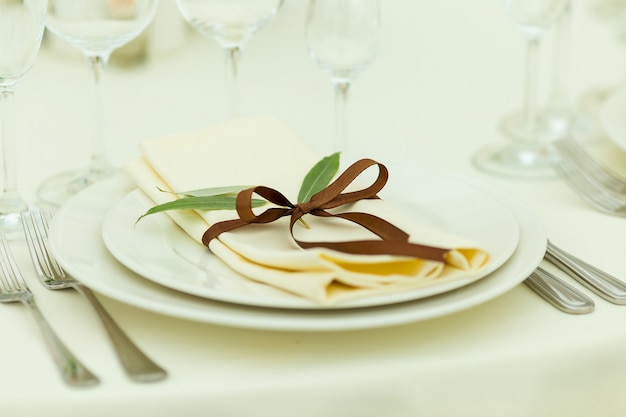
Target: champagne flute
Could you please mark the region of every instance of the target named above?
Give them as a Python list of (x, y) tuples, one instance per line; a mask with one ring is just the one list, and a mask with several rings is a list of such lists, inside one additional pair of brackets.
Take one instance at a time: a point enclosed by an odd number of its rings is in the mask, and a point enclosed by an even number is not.
[(504, 0), (505, 9), (526, 40), (526, 62), (524, 99), (521, 113), (505, 118), (502, 122), (502, 129), (512, 142), (501, 146), (485, 148), (476, 153), (473, 160), (477, 167), (488, 172), (522, 178), (551, 178), (557, 175), (551, 166), (555, 156), (549, 145), (551, 138), (548, 129), (541, 125), (537, 107), (538, 56), (540, 41), (543, 35), (557, 20), (565, 8), (567, 0)]
[(87, 59), (94, 82), (92, 153), (90, 162), (85, 170), (64, 172), (47, 179), (38, 188), (38, 198), (44, 202), (53, 205), (60, 205), (73, 195), (90, 185), (111, 175), (113, 169), (106, 155), (104, 131), (104, 112), (103, 99), (104, 89), (103, 78), (106, 64), (112, 52), (135, 38), (146, 28), (153, 18), (158, 4), (158, 0), (49, 0), (49, 5), (46, 26), (50, 31), (81, 51)]
[(2, 192), (0, 196), (0, 228), (10, 240), (22, 240), (24, 236), (19, 213), (29, 208), (19, 193), (17, 184), (16, 149), (14, 99), (14, 89), (33, 65), (39, 50), (45, 26), (45, 19), (47, 7), (47, 0), (28, 0), (24, 1), (8, 0), (0, 0), (0, 115), (3, 177)]
[(230, 115), (234, 117), (239, 115), (238, 69), (242, 48), (256, 32), (267, 24), (275, 15), (282, 4), (284, 0), (177, 0), (178, 7), (184, 19), (192, 25), (199, 33), (215, 39), (225, 51), (226, 59), (226, 79), (230, 96), (229, 104), (230, 110)]
[(306, 16), (305, 34), (308, 51), (311, 58), (321, 69), (329, 75), (334, 91), (335, 105), (334, 112), (334, 146), (336, 151), (346, 151), (348, 147), (347, 116), (347, 104), (348, 92), (352, 83), (359, 73), (365, 69), (374, 58), (378, 45), (381, 26), (380, 5), (379, 0), (309, 0)]

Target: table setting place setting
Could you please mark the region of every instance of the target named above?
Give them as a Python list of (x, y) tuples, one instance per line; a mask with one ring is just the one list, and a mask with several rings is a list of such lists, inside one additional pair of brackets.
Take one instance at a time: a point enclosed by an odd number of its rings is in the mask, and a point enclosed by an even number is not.
[(623, 349), (626, 337), (626, 270), (620, 256), (626, 246), (626, 86), (624, 82), (626, 2), (619, 0), (509, 0), (485, 2), (382, 0), (0, 0), (0, 181), (0, 321), (4, 329), (0, 351), (0, 404), (6, 417), (52, 415), (217, 416), (416, 416), (532, 416), (574, 415), (621, 416), (626, 410)]

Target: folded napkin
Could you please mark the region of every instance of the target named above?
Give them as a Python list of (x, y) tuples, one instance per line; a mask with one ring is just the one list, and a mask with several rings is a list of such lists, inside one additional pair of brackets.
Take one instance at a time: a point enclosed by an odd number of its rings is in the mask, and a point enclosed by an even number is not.
[[(488, 263), (489, 255), (474, 242), (420, 224), (403, 216), (383, 200), (362, 200), (334, 210), (358, 211), (377, 215), (409, 233), (411, 242), (450, 249), (444, 262), (388, 255), (349, 254), (324, 248), (301, 249), (290, 236), (288, 216), (267, 224), (253, 224), (240, 229), (223, 233), (209, 243), (210, 250), (232, 268), (247, 278), (267, 284), (322, 304), (339, 303), (346, 300), (393, 291), (401, 291), (475, 275)], [(294, 201), (304, 177), (319, 159), (288, 126), (278, 120), (269, 118), (233, 119), (205, 129), (164, 137), (144, 140), (139, 146), (144, 156), (128, 163), (127, 171), (136, 184), (158, 205), (172, 200), (177, 196), (157, 190), (184, 191), (211, 187), (243, 185), (272, 187)], [(365, 228), (344, 220), (306, 215), (310, 230), (296, 224), (293, 230), (300, 241), (347, 241), (378, 238)], [(196, 211), (188, 210), (173, 210), (166, 213), (198, 243), (209, 226), (221, 221), (239, 218), (235, 210)], [(264, 211), (266, 206), (255, 210)]]

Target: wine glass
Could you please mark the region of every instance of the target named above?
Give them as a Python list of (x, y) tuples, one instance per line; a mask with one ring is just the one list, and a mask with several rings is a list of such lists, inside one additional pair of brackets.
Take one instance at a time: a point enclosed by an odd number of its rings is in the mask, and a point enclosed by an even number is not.
[(49, 4), (46, 26), (51, 32), (81, 51), (87, 59), (94, 82), (92, 153), (90, 162), (85, 170), (64, 172), (47, 179), (38, 188), (38, 198), (44, 202), (53, 205), (60, 205), (73, 195), (90, 185), (111, 175), (113, 169), (106, 155), (104, 131), (103, 96), (104, 92), (103, 77), (106, 64), (112, 52), (137, 37), (148, 25), (154, 17), (159, 0), (48, 0)]
[(321, 69), (329, 75), (334, 91), (335, 104), (334, 108), (335, 116), (334, 146), (336, 151), (346, 151), (348, 147), (347, 116), (347, 104), (348, 92), (352, 83), (359, 73), (364, 70), (373, 59), (377, 50), (381, 27), (381, 20), (379, 0), (310, 0), (306, 14), (305, 34), (308, 51), (311, 58)]
[(32, 66), (38, 54), (44, 30), (47, 5), (47, 0), (31, 0), (27, 1), (5, 0), (0, 0), (0, 135), (2, 150), (3, 185), (0, 197), (0, 228), (9, 240), (20, 240), (24, 237), (19, 213), (29, 208), (18, 191), (16, 171), (16, 140), (14, 128), (15, 117), (14, 108), (14, 89)]
[(485, 148), (476, 153), (473, 160), (477, 167), (488, 172), (522, 178), (551, 178), (557, 175), (551, 166), (555, 156), (549, 145), (552, 136), (547, 128), (541, 125), (537, 107), (537, 86), (539, 45), (543, 34), (552, 26), (562, 13), (568, 0), (504, 0), (505, 9), (526, 40), (526, 58), (524, 98), (521, 114), (517, 113), (505, 118), (500, 125), (502, 129), (512, 142), (499, 146)]
[(572, 28), (572, 15), (574, 4), (574, 0), (567, 0), (564, 10), (557, 22), (554, 32), (552, 51), (552, 71), (551, 92), (548, 105), (540, 113), (541, 125), (549, 129), (548, 135), (557, 139), (572, 134), (579, 136), (589, 136), (593, 130), (589, 121), (573, 108), (570, 102), (568, 81), (568, 70)]
[(225, 51), (226, 59), (226, 79), (230, 96), (229, 104), (230, 110), (230, 115), (234, 117), (239, 115), (238, 69), (242, 48), (256, 32), (267, 24), (275, 15), (282, 4), (284, 0), (177, 0), (178, 7), (182, 15), (199, 33), (215, 39)]

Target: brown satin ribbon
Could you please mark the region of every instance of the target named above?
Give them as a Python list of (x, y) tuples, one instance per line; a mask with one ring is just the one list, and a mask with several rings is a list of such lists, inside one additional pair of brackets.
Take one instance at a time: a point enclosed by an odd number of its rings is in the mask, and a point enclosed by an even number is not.
[[(368, 254), (375, 255), (384, 254), (411, 257), (443, 262), (447, 249), (428, 246), (408, 242), (409, 234), (381, 218), (367, 213), (357, 212), (349, 212), (333, 214), (325, 210), (364, 199), (378, 199), (377, 194), (386, 184), (388, 177), (388, 170), (384, 165), (370, 159), (361, 159), (349, 167), (333, 182), (324, 189), (313, 195), (309, 201), (294, 205), (282, 194), (276, 190), (265, 186), (259, 186), (247, 189), (237, 193), (236, 208), (239, 218), (216, 223), (205, 232), (202, 239), (203, 244), (208, 246), (209, 242), (221, 234), (254, 223), (270, 223), (286, 216), (290, 216), (290, 233), (295, 242), (303, 249), (321, 247), (352, 254)], [(296, 239), (293, 233), (294, 224), (307, 213), (315, 216), (341, 218), (355, 223), (369, 230), (381, 238), (381, 240), (366, 240), (335, 242), (304, 242)], [(368, 187), (360, 190), (344, 193), (345, 188), (364, 171), (373, 165), (377, 165), (379, 169), (378, 178)], [(257, 215), (252, 212), (251, 202), (254, 193), (281, 207), (270, 208)]]

